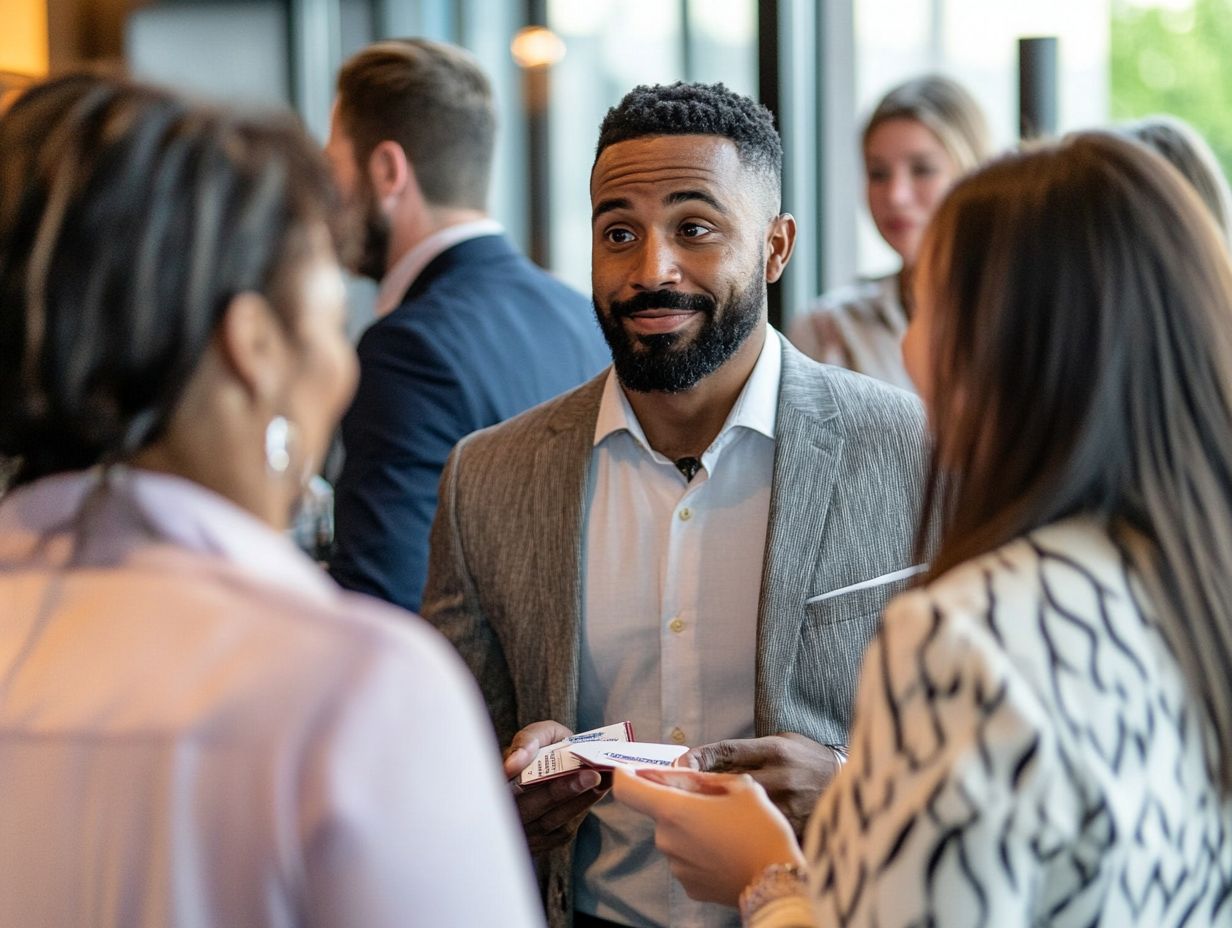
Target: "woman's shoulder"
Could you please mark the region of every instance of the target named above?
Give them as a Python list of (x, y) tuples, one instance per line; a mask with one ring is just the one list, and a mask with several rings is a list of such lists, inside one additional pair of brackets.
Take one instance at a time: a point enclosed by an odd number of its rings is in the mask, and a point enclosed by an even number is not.
[(383, 680), (414, 702), (419, 687), (462, 685), (467, 677), (459, 659), (440, 634), (418, 616), (366, 595), (344, 591), (325, 575), (317, 579), (303, 576), (297, 585), (282, 577), (271, 578), (236, 564), (184, 550), (166, 548), (143, 560), (130, 578), (144, 603), (160, 602), (194, 633), (229, 643), (214, 655), (230, 664), (237, 694), (245, 690), (242, 668), (250, 668), (254, 681), (276, 679), (285, 692), (363, 689), (365, 680)]
[(1125, 557), (1102, 525), (1092, 519), (1077, 516), (1042, 527), (1016, 538), (994, 550), (963, 563), (901, 599), (917, 608), (924, 603), (941, 614), (994, 619), (998, 614), (1044, 600), (1068, 599), (1077, 593), (1130, 597), (1131, 572)]
[(827, 291), (808, 304), (802, 316), (863, 318), (871, 321), (881, 319), (888, 309), (896, 311), (896, 316), (902, 313), (898, 298), (898, 282), (896, 273), (882, 277), (862, 278), (850, 284), (843, 285)]
[[(1058, 691), (1057, 673), (1065, 677), (1063, 689), (1071, 696), (1078, 693), (1091, 706), (1107, 700), (1111, 712), (1120, 689), (1102, 687), (1106, 677), (1124, 681), (1137, 679), (1139, 689), (1163, 679), (1166, 656), (1160, 653), (1158, 636), (1136, 573), (1103, 526), (1091, 519), (1075, 518), (1043, 527), (956, 567), (935, 580), (894, 600), (887, 609), (882, 631), (887, 652), (909, 662), (923, 641), (945, 646), (932, 652), (972, 671), (978, 666), (996, 678), (1012, 677), (1023, 680), (1049, 704)], [(1099, 666), (1102, 674), (1088, 675), (1088, 669)]]

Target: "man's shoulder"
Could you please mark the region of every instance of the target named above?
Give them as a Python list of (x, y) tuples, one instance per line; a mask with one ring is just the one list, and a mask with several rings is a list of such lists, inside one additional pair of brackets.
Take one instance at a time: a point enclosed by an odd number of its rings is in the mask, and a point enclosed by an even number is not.
[(491, 235), (461, 242), (446, 250), (425, 268), (421, 281), (425, 286), (410, 288), (406, 302), (424, 304), (439, 299), (452, 304), (460, 295), (494, 297), (499, 300), (513, 298), (519, 295), (517, 287), (511, 289), (510, 284), (529, 286), (543, 302), (550, 303), (560, 302), (589, 309), (589, 299), (554, 274), (538, 266), (523, 254), (503, 235)]
[(606, 370), (584, 383), (504, 421), (472, 433), (459, 442), (458, 450), (465, 448), (466, 457), (502, 457), (524, 458), (527, 450), (536, 447), (551, 436), (564, 432), (593, 430), (599, 407), (607, 374)]
[(924, 408), (916, 395), (874, 378), (832, 365), (814, 361), (787, 344), (784, 348), (782, 387), (784, 400), (799, 406), (813, 415), (835, 419), (844, 431), (872, 428), (908, 431), (913, 434), (922, 433), (925, 426)]

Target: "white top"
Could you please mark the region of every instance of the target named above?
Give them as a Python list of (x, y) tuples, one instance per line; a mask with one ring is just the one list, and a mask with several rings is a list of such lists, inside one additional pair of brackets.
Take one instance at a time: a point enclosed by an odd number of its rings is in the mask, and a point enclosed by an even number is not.
[(543, 925), (526, 852), (477, 690), (447, 644), (419, 620), (365, 597), (343, 593), (287, 540), (235, 506), (193, 483), (147, 472), (114, 471), (106, 489), (98, 471), (49, 478), (8, 494), (0, 508), (0, 925), (183, 928), (292, 926)]
[[(584, 618), (580, 652), (579, 725), (582, 730), (611, 722), (631, 719), (638, 740), (698, 745), (723, 739), (753, 737), (757, 617), (772, 477), (782, 347), (781, 336), (769, 327), (758, 361), (718, 435), (701, 457), (703, 467), (689, 483), (670, 459), (651, 449), (615, 374), (609, 374), (596, 423), (585, 534)], [(610, 799), (599, 803), (582, 828), (575, 857), (576, 908), (628, 925), (718, 926), (736, 923), (733, 910), (690, 901), (653, 846), (653, 822)]]
[[(1211, 730), (1158, 626), (1140, 579), (1101, 527), (1083, 518), (1047, 527), (947, 573), (927, 588), (895, 599), (863, 666), (848, 764), (820, 801), (808, 829), (806, 848), (818, 926), (1097, 926), (1116, 928), (1232, 925), (1232, 804), (1220, 796), (1208, 773), (1202, 750)], [(801, 924), (784, 911), (753, 920), (757, 928)]]
[(788, 330), (789, 340), (803, 353), (816, 360), (856, 371), (913, 392), (915, 388), (902, 361), (901, 344), (909, 321), (899, 296), (898, 274), (891, 274), (834, 290), (819, 298), (793, 320)]
[(426, 267), (438, 256), (450, 248), (463, 242), (478, 237), (504, 234), (503, 226), (494, 219), (484, 218), (446, 227), (427, 237), (403, 254), (387, 272), (381, 280), (374, 308), (375, 317), (379, 319), (387, 315), (400, 305), (410, 287)]

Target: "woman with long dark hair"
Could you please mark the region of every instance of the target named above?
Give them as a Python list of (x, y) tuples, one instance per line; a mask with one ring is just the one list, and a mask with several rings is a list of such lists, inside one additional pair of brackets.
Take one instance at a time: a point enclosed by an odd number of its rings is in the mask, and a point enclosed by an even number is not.
[(746, 779), (678, 773), (617, 776), (616, 795), (659, 819), (657, 840), (691, 894), (743, 904), (749, 925), (1056, 925), (1151, 926), (1232, 924), (1232, 336), (1232, 267), (1214, 225), (1179, 174), (1154, 154), (1124, 139), (1094, 132), (999, 161), (960, 183), (940, 208), (924, 240), (916, 285), (917, 311), (905, 344), (906, 361), (926, 403), (935, 439), (929, 511), (938, 513), (940, 539), (926, 584), (892, 603), (865, 660), (847, 764), (814, 811), (803, 852), (757, 786)]
[(542, 924), (525, 849), (476, 686), (445, 642), (417, 619), (371, 599), (342, 592), (281, 534), (354, 388), (357, 364), (343, 333), (344, 291), (331, 228), (333, 189), (319, 152), (287, 115), (248, 116), (188, 104), (170, 93), (113, 79), (69, 77), (32, 89), (0, 119), (0, 455), (19, 462), (14, 485), (0, 501), (0, 926), (358, 926)]

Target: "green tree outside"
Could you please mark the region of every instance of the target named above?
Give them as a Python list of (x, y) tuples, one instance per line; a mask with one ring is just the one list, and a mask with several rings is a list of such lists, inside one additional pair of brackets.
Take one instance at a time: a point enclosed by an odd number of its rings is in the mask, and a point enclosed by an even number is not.
[(1193, 0), (1148, 6), (1126, 0), (1114, 0), (1112, 11), (1110, 66), (1112, 119), (1122, 121), (1166, 112), (1190, 123), (1206, 138), (1222, 164), (1226, 176), (1232, 176), (1232, 0)]

